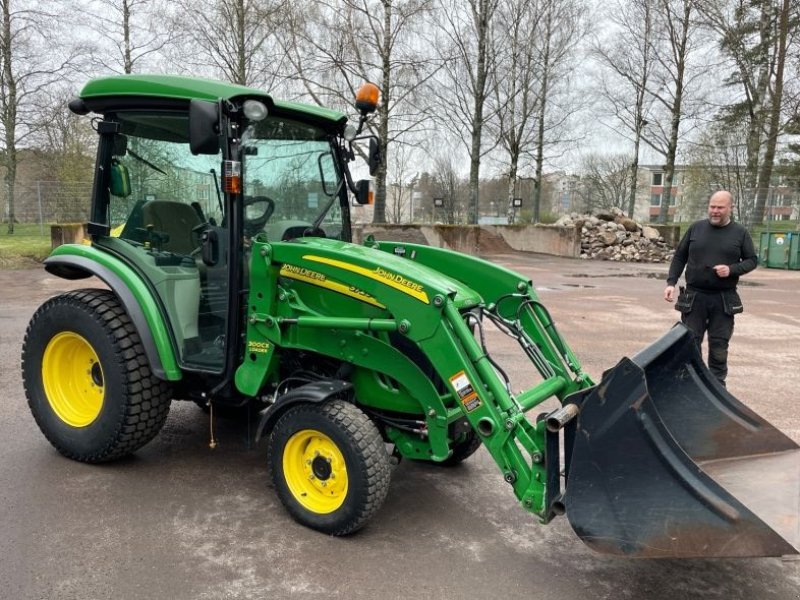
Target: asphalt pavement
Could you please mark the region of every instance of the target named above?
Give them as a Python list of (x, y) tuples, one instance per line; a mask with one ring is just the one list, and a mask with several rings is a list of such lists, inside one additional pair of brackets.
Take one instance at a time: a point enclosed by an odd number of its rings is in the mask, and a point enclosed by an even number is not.
[[(41, 268), (0, 272), (0, 509), (0, 599), (78, 599), (422, 598), (653, 599), (761, 599), (800, 600), (800, 561), (775, 558), (720, 560), (629, 560), (595, 554), (577, 538), (564, 517), (544, 526), (522, 509), (484, 449), (460, 466), (451, 470), (405, 460), (395, 468), (387, 503), (361, 532), (343, 539), (325, 536), (296, 524), (282, 508), (269, 482), (263, 445), (252, 449), (245, 443), (247, 422), (220, 418), (216, 425), (217, 449), (209, 449), (208, 416), (192, 403), (174, 402), (165, 427), (154, 441), (129, 458), (97, 467), (63, 459), (41, 435), (27, 407), (20, 376), (20, 348), (28, 320), (44, 298), (87, 284), (49, 277)], [(492, 256), (493, 260), (529, 276), (560, 330), (591, 376), (598, 381), (603, 371), (649, 344), (670, 328), (679, 315), (662, 299), (666, 266), (580, 261), (524, 253)], [(760, 268), (746, 277), (740, 289), (746, 312), (738, 317), (730, 357), (729, 391), (800, 443), (800, 272)], [(490, 331), (489, 346), (520, 388), (533, 378), (514, 342)]]

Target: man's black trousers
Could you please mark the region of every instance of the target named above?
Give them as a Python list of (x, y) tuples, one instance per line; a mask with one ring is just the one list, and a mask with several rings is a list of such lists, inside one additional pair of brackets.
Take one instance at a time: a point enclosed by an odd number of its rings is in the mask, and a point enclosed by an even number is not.
[(724, 385), (728, 371), (727, 362), (729, 342), (732, 336), (734, 328), (734, 317), (725, 313), (722, 292), (709, 293), (697, 291), (690, 312), (682, 314), (682, 321), (692, 332), (699, 349), (701, 348), (704, 336), (708, 333), (708, 368), (717, 379)]

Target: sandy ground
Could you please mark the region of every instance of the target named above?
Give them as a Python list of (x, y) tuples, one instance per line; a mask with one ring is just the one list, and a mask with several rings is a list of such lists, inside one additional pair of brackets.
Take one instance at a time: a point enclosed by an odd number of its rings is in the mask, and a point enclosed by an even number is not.
[[(454, 598), (527, 597), (564, 600), (585, 597), (601, 599), (748, 598), (800, 599), (800, 561), (776, 559), (631, 561), (594, 554), (578, 540), (563, 517), (544, 527), (521, 508), (483, 448), (461, 467), (447, 470), (405, 461), (395, 469), (387, 503), (364, 530), (348, 538), (331, 538), (298, 526), (284, 512), (268, 482), (263, 448), (247, 448), (243, 423), (219, 421), (219, 448), (208, 449), (208, 417), (192, 404), (175, 402), (161, 434), (133, 457), (105, 466), (88, 466), (61, 458), (42, 437), (27, 409), (19, 372), (20, 347), (28, 319), (46, 297), (87, 284), (54, 279), (39, 268), (0, 272), (0, 421), (0, 583), (0, 597), (19, 599), (169, 598)], [(502, 254), (491, 258), (530, 277), (561, 331), (592, 378), (660, 337), (679, 317), (661, 297), (666, 266), (591, 262), (524, 254)], [(740, 399), (800, 443), (800, 411), (796, 408), (800, 381), (800, 273), (761, 268), (748, 276), (740, 289), (746, 312), (737, 319), (730, 359), (729, 389)], [(489, 346), (520, 387), (532, 378), (515, 346), (490, 331)]]

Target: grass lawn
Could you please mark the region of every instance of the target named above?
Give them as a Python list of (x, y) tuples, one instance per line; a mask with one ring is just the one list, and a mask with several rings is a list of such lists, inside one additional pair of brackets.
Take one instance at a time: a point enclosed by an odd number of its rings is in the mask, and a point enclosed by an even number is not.
[(36, 224), (15, 224), (14, 234), (7, 234), (8, 228), (7, 223), (0, 223), (0, 268), (7, 269), (30, 267), (41, 261), (49, 255), (51, 249), (50, 224), (42, 226)]

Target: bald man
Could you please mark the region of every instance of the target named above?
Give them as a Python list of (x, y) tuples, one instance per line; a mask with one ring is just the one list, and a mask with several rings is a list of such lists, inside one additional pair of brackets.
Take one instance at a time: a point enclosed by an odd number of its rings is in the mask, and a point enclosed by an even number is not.
[(732, 221), (733, 197), (728, 191), (722, 190), (714, 193), (710, 198), (708, 206), (708, 218), (693, 223), (681, 239), (671, 263), (664, 292), (664, 299), (669, 302), (675, 301), (675, 287), (685, 267), (686, 288), (681, 288), (675, 308), (681, 312), (681, 320), (692, 332), (697, 343), (701, 347), (705, 334), (708, 333), (708, 368), (724, 387), (728, 371), (727, 362), (729, 342), (732, 336), (734, 327), (734, 315), (743, 311), (743, 306), (736, 290), (739, 277), (755, 269), (757, 265), (757, 257), (751, 237), (745, 227)]

